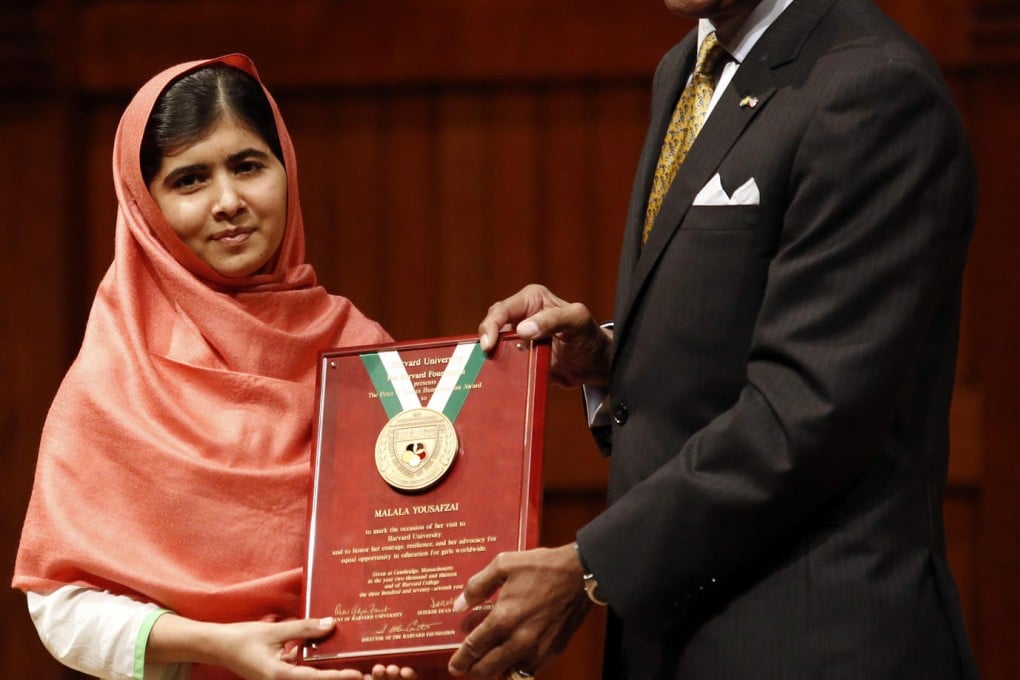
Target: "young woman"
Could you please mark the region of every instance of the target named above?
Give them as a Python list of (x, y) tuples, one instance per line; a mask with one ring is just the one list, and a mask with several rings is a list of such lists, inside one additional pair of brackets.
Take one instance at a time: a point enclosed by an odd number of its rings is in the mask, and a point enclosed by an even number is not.
[(29, 608), (45, 646), (65, 665), (106, 678), (278, 678), (309, 679), (414, 678), (412, 669), (377, 666), (369, 677), (353, 670), (327, 671), (294, 665), (296, 642), (333, 633), (334, 620), (298, 620), (317, 352), (326, 348), (386, 341), (388, 335), (344, 298), (327, 294), (306, 262), (294, 151), (281, 116), (248, 57), (233, 55), (169, 68), (142, 87), (125, 111), (115, 139), (114, 180), (119, 204), (114, 261), (97, 291), (80, 353), (61, 385), (44, 427), (35, 482), (16, 563), (14, 586), (27, 592)]

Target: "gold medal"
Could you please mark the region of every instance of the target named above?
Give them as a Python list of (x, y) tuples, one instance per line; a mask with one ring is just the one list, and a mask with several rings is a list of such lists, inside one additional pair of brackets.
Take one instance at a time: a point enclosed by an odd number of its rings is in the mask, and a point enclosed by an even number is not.
[(413, 408), (401, 412), (391, 418), (381, 431), (377, 439), (375, 455), (377, 469), (384, 480), (394, 488), (404, 491), (419, 491), (429, 488), (443, 478), (455, 461), (459, 446), (458, 436), (452, 422), (443, 414), (431, 408)]

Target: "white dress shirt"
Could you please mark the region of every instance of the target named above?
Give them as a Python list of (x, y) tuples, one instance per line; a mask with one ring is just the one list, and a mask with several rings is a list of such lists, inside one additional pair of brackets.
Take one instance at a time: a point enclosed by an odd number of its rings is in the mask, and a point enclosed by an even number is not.
[(145, 653), (149, 633), (156, 620), (167, 611), (154, 604), (141, 602), (105, 591), (73, 585), (67, 585), (47, 594), (27, 592), (28, 609), (44, 646), (61, 663), (80, 672), (109, 680), (187, 680), (190, 676), (190, 664), (145, 664)]

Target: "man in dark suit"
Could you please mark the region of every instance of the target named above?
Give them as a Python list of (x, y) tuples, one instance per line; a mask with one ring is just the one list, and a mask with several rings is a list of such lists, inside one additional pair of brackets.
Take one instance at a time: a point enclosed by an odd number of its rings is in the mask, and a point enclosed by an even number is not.
[[(651, 126), (639, 164), (622, 247), (613, 330), (599, 328), (584, 305), (566, 303), (540, 286), (530, 286), (492, 307), (480, 327), (484, 347), (491, 347), (499, 329), (511, 323), (523, 337), (554, 337), (554, 375), (562, 384), (605, 384), (611, 421), (610, 507), (578, 532), (576, 545), (501, 555), (469, 581), (457, 609), (466, 609), (500, 589), (495, 606), (450, 660), (453, 674), (486, 677), (537, 670), (566, 643), (593, 598), (610, 606), (604, 677), (617, 679), (951, 679), (976, 676), (945, 551), (942, 511), (962, 272), (975, 213), (975, 180), (966, 137), (947, 88), (931, 58), (868, 0), (666, 0), (670, 10), (702, 20), (694, 31), (665, 56), (655, 74)], [(689, 150), (671, 140), (692, 69), (696, 55), (712, 31), (728, 54), (707, 70), (716, 90), (694, 98), (711, 109)], [(683, 157), (671, 179), (663, 169), (667, 151)]]

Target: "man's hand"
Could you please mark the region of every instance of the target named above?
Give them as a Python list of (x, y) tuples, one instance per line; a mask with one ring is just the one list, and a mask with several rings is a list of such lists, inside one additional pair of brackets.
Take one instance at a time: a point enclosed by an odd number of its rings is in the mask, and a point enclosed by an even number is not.
[(483, 350), (489, 351), (495, 346), (499, 331), (507, 327), (514, 327), (518, 335), (524, 339), (553, 338), (550, 374), (556, 382), (566, 387), (572, 387), (582, 384), (604, 385), (608, 382), (610, 360), (612, 349), (612, 333), (599, 327), (586, 307), (580, 303), (569, 303), (559, 298), (542, 285), (531, 284), (509, 297), (492, 305), (479, 326), (480, 343)]
[(498, 589), (499, 594), (494, 606), (468, 635), (448, 664), (451, 675), (475, 678), (504, 678), (516, 669), (533, 673), (561, 651), (588, 611), (590, 604), (583, 587), (583, 571), (572, 544), (554, 549), (539, 549), (514, 553), (502, 553), (470, 579), (454, 606), (455, 611), (463, 611), (484, 602)]

